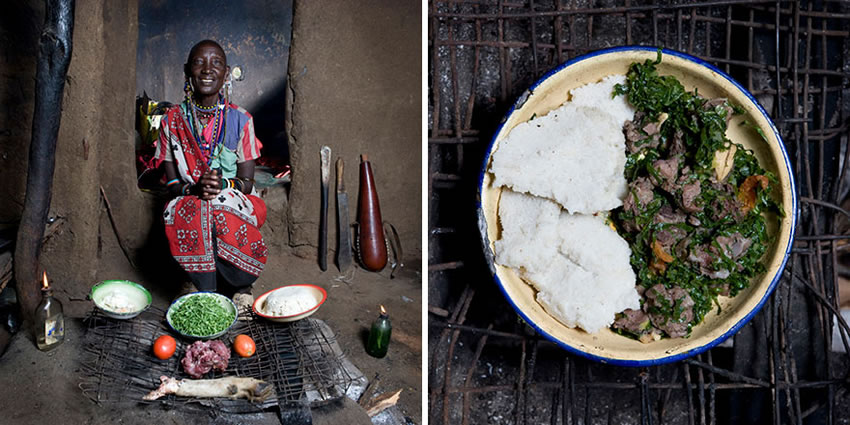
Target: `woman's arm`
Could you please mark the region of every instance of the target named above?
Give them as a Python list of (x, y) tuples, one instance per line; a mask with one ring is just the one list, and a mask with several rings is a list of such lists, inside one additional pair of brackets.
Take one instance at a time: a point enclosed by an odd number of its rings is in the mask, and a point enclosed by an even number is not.
[(242, 187), (238, 187), (244, 194), (250, 194), (254, 185), (255, 167), (255, 160), (249, 160), (237, 164), (237, 177), (240, 181)]
[[(183, 194), (184, 186), (185, 184), (180, 182), (177, 170), (175, 165), (173, 161), (163, 161), (163, 166), (165, 169), (166, 176), (168, 184), (167, 188), (169, 192), (172, 196), (178, 196)], [(176, 181), (176, 183), (171, 183)]]

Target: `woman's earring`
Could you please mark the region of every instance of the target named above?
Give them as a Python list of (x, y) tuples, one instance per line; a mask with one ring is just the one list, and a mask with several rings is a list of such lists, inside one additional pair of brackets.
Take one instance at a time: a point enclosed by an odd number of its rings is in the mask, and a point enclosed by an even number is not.
[(232, 94), (232, 79), (231, 74), (228, 73), (226, 77), (225, 82), (222, 88), (222, 93), (221, 91), (222, 96), (226, 98), (226, 99), (230, 99)]
[(184, 86), (184, 92), (187, 98), (187, 99), (191, 99), (193, 95), (193, 90), (190, 78), (186, 78)]

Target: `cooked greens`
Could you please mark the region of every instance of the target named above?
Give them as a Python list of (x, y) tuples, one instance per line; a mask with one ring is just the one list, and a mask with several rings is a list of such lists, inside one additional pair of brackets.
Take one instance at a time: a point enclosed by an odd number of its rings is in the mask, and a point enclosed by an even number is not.
[[(775, 175), (761, 167), (753, 152), (729, 140), (725, 135), (730, 116), (743, 113), (742, 109), (724, 99), (704, 99), (696, 91), (688, 92), (675, 77), (658, 75), (656, 67), (661, 61), (660, 49), (657, 58), (630, 65), (625, 85), (616, 85), (613, 96), (624, 95), (637, 111), (633, 120), (624, 125), (628, 152), (625, 170), (629, 191), (623, 207), (612, 212), (611, 220), (632, 249), (631, 263), (637, 275), (638, 292), (642, 295), (642, 310), (628, 310), (619, 315), (613, 326), (615, 330), (646, 342), (665, 336), (676, 337), (689, 335), (692, 327), (700, 322), (716, 303), (718, 294), (734, 296), (749, 285), (750, 280), (766, 271), (760, 261), (770, 240), (767, 230), (767, 220), (777, 220), (784, 213), (771, 195), (778, 182)], [(721, 171), (716, 164), (731, 163), (731, 170)]]
[(204, 337), (216, 334), (225, 330), (231, 325), (235, 317), (234, 313), (229, 311), (219, 303), (215, 297), (207, 295), (197, 295), (187, 298), (186, 301), (176, 307), (171, 316), (171, 321), (174, 328), (179, 331), (187, 335)]

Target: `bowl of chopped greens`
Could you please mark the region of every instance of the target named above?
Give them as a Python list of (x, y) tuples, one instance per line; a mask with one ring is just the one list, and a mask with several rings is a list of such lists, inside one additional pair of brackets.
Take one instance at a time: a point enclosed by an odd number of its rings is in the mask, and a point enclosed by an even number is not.
[(231, 299), (220, 294), (211, 292), (197, 292), (181, 296), (173, 302), (167, 311), (166, 318), (169, 325), (182, 336), (193, 339), (211, 339), (219, 337), (229, 330), (236, 321), (238, 315), (236, 306)]
[[(478, 220), (485, 256), (497, 285), (523, 320), (568, 351), (596, 361), (625, 366), (645, 366), (682, 360), (716, 346), (740, 330), (760, 310), (777, 286), (792, 246), (797, 214), (797, 202), (791, 165), (782, 140), (768, 113), (740, 83), (708, 63), (684, 53), (648, 47), (630, 46), (600, 50), (570, 60), (548, 73), (521, 95), (496, 132), (487, 151), (479, 181)], [(600, 175), (614, 163), (611, 180), (592, 180), (589, 175)], [(581, 141), (596, 137), (605, 132), (604, 148)]]

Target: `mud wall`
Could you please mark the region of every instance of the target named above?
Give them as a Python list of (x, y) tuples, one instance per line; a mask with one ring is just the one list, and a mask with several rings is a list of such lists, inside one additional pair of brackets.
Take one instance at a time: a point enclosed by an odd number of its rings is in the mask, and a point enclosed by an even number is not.
[[(373, 167), (384, 220), (392, 222), (400, 232), (408, 265), (415, 266), (410, 260), (421, 256), (421, 3), (414, 1), (379, 0), (368, 2), (295, 0), (292, 48), (289, 66), (290, 104), (287, 121), (293, 170), (290, 203), (290, 241), (299, 255), (316, 258), (320, 202), (320, 172), (319, 149), (325, 144), (332, 148), (333, 158), (342, 157), (346, 164), (344, 176), (354, 219), (357, 199), (359, 154), (368, 154)], [(332, 182), (329, 212), (329, 228), (336, 229)], [(329, 231), (329, 248), (335, 249), (336, 231)]]
[[(42, 262), (58, 290), (59, 299), (83, 299), (103, 264), (129, 262), (122, 254), (104, 250), (104, 245), (115, 239), (101, 196), (101, 188), (109, 199), (117, 228), (132, 258), (148, 239), (153, 217), (153, 200), (136, 188), (134, 159), (133, 106), (135, 90), (135, 57), (137, 34), (137, 11), (135, 2), (104, 2), (93, 0), (76, 0), (73, 53), (65, 87), (61, 125), (58, 137), (50, 216), (62, 222), (43, 248)], [(0, 219), (5, 227), (13, 225), (20, 219), (24, 196), (33, 107), (36, 48), (44, 18), (43, 1), (4, 2), (0, 9), (0, 59), (0, 126), (0, 180), (4, 183), (0, 192)]]

